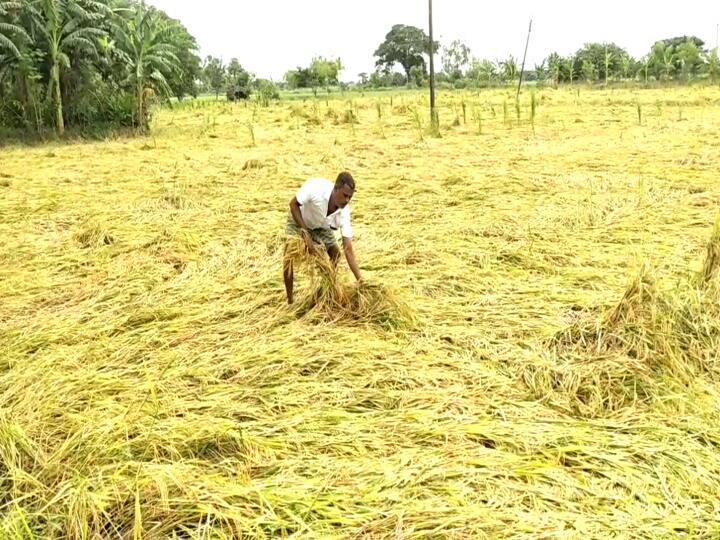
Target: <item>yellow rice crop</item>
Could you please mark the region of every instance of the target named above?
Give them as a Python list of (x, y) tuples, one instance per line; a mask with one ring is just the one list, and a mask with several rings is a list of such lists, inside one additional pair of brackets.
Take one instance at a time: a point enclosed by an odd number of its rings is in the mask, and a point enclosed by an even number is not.
[(344, 320), (396, 328), (412, 326), (415, 322), (411, 308), (399, 298), (397, 292), (380, 283), (369, 283), (365, 281), (350, 285), (345, 282), (320, 245), (313, 255), (309, 254), (304, 242), (300, 237), (287, 239), (283, 255), (288, 260), (292, 261), (296, 269), (306, 270), (311, 278), (311, 283), (298, 303), (297, 315), (316, 317), (323, 321), (336, 323)]
[[(428, 137), (424, 95), (387, 93), (275, 104), (268, 108), (220, 103), (161, 110), (151, 137), (0, 148), (0, 538), (590, 538), (717, 538), (720, 534), (720, 311), (718, 211), (720, 89), (595, 90), (541, 90), (533, 130), (529, 94), (523, 94), (519, 126), (510, 92), (441, 94), (441, 138)], [(355, 286), (345, 262), (328, 282), (307, 263), (296, 268), (297, 307), (286, 306), (282, 281), (283, 232), (289, 199), (307, 176), (333, 177), (346, 168), (359, 182), (353, 205), (355, 251), (369, 286)]]

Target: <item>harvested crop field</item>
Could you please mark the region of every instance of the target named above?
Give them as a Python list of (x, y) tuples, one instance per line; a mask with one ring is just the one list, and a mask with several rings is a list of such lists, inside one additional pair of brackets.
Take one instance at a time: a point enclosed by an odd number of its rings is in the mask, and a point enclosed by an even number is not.
[[(720, 89), (594, 90), (583, 88), (524, 92), (518, 109), (513, 94), (499, 91), (440, 95), (441, 138), (429, 136), (425, 95), (383, 93), (271, 104), (187, 103), (157, 112), (150, 137), (0, 148), (0, 538), (53, 538), (717, 538), (720, 534), (720, 225), (715, 225), (720, 206)], [(296, 269), (297, 309), (286, 306), (280, 266), (288, 201), (307, 176), (331, 177), (350, 169), (359, 185), (352, 203), (355, 253), (368, 282), (393, 298), (381, 319), (313, 308), (311, 271)], [(343, 260), (341, 277), (350, 288), (352, 276)]]

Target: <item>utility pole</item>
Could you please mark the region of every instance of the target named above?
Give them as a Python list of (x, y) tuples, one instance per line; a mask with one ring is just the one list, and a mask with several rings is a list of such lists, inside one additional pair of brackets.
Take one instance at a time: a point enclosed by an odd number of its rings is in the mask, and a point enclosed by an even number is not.
[(430, 71), (430, 102), (431, 126), (435, 127), (437, 120), (435, 104), (435, 83), (434, 60), (434, 50), (433, 27), (432, 4), (432, 0), (429, 0), (429, 51), (430, 59), (429, 63)]

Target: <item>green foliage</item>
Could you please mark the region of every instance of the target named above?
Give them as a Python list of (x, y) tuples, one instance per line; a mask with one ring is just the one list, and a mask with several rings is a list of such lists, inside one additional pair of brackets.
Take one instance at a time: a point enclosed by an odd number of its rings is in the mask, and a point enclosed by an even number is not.
[(132, 88), (136, 101), (135, 125), (144, 130), (149, 128), (148, 98), (153, 95), (169, 95), (173, 92), (168, 81), (174, 74), (182, 72), (181, 62), (175, 53), (180, 49), (174, 44), (187, 38), (187, 34), (175, 24), (171, 23), (153, 8), (146, 7), (144, 3), (140, 3), (131, 11), (124, 12), (115, 25), (114, 37), (117, 41), (117, 48), (127, 68), (128, 76), (123, 82), (127, 87)]
[(42, 133), (52, 126), (61, 136), (68, 125), (83, 133), (89, 125), (124, 126), (134, 124), (146, 127), (149, 120), (149, 101), (171, 95), (180, 96), (197, 94), (196, 81), (199, 77), (199, 59), (195, 54), (197, 44), (184, 27), (161, 11), (134, 0), (0, 0), (0, 124)]
[[(590, 82), (600, 79), (604, 81), (614, 78), (620, 78), (623, 71), (623, 59), (630, 57), (626, 50), (613, 43), (587, 43), (580, 49), (576, 53), (574, 57), (574, 79), (581, 77)], [(594, 66), (594, 70), (590, 70), (589, 65)]]
[(534, 73), (534, 78), (540, 85), (544, 84), (546, 80), (548, 75), (548, 71), (544, 61), (539, 64), (535, 64)]
[(319, 84), (310, 68), (303, 68), (298, 66), (295, 70), (291, 70), (285, 73), (284, 79), (290, 89), (305, 88), (315, 88)]
[(473, 58), (469, 69), (466, 75), (467, 79), (471, 80), (478, 86), (489, 86), (491, 82), (497, 80), (498, 72), (496, 64), (489, 60), (485, 59), (481, 60), (476, 58)]
[(701, 50), (694, 40), (688, 40), (677, 45), (675, 52), (676, 56), (680, 63), (680, 71), (681, 75), (684, 80), (689, 80), (694, 77), (699, 73), (700, 68), (703, 64), (703, 60), (701, 56)]
[(286, 73), (284, 78), (289, 88), (293, 89), (302, 88), (310, 88), (325, 87), (327, 90), (331, 86), (339, 84), (338, 77), (343, 68), (342, 63), (340, 59), (327, 59), (320, 56), (313, 58), (310, 65), (305, 68), (298, 66), (295, 70), (291, 70)]
[(176, 44), (176, 55), (180, 63), (181, 69), (174, 71), (168, 80), (168, 83), (174, 96), (181, 100), (186, 96), (198, 97), (199, 92), (198, 81), (202, 80), (202, 70), (201, 59), (195, 52), (197, 49), (197, 45), (194, 39), (182, 27), (182, 31), (186, 34), (188, 41)]
[(253, 79), (253, 75), (243, 68), (237, 58), (232, 58), (226, 70), (227, 94), (228, 100), (233, 101), (237, 99), (245, 99), (249, 98), (252, 92), (252, 86), (255, 82)]
[(227, 81), (229, 85), (234, 87), (245, 88), (249, 87), (252, 77), (250, 73), (244, 69), (237, 58), (232, 58), (226, 70)]
[(454, 81), (462, 78), (470, 65), (471, 52), (469, 48), (459, 40), (451, 42), (450, 46), (443, 48), (443, 55), (442, 59), (443, 71), (448, 78)]
[(342, 64), (339, 58), (332, 60), (321, 57), (314, 57), (309, 68), (312, 75), (312, 80), (317, 81), (318, 85), (325, 87), (327, 89), (329, 86), (338, 84), (338, 76), (342, 69)]
[(519, 75), (519, 71), (516, 59), (511, 55), (510, 55), (508, 59), (504, 61), (498, 63), (500, 70), (500, 74), (501, 80), (507, 83), (513, 81), (517, 79)]
[(694, 36), (681, 36), (655, 42), (652, 47), (648, 59), (648, 71), (658, 80), (667, 81), (673, 79), (689, 80), (705, 70), (707, 59), (703, 47), (705, 42)]
[(410, 76), (409, 80), (414, 86), (419, 87), (423, 86), (426, 79), (426, 73), (423, 66), (417, 65), (413, 65), (410, 70)]
[(264, 79), (258, 79), (254, 84), (257, 91), (257, 98), (261, 106), (266, 107), (270, 104), (271, 101), (280, 99), (280, 95), (278, 87), (271, 81)]
[(583, 59), (581, 69), (582, 75), (585, 80), (590, 83), (597, 81), (598, 69), (592, 60), (588, 59)]
[(207, 88), (211, 89), (215, 94), (217, 98), (222, 90), (226, 85), (227, 79), (227, 71), (221, 59), (211, 56), (207, 56), (203, 66), (203, 77)]
[(708, 73), (711, 83), (714, 84), (720, 79), (720, 60), (718, 57), (718, 48), (713, 48), (707, 55), (706, 60), (707, 58)]
[(397, 72), (391, 72), (384, 70), (377, 70), (371, 74), (368, 83), (372, 88), (389, 87), (401, 87), (408, 84), (408, 80), (404, 74)]
[[(374, 54), (377, 58), (376, 66), (391, 71), (395, 64), (401, 64), (408, 80), (412, 79), (411, 72), (412, 67), (420, 67), (425, 74), (426, 66), (425, 56), (430, 56), (430, 40), (422, 29), (412, 26), (398, 24), (394, 25)], [(433, 42), (433, 53), (439, 49), (439, 42)]]
[(30, 37), (19, 22), (18, 11), (23, 7), (18, 1), (0, 1), (0, 53), (4, 53), (14, 58), (19, 58), (21, 55), (20, 49), (23, 43), (30, 41)]

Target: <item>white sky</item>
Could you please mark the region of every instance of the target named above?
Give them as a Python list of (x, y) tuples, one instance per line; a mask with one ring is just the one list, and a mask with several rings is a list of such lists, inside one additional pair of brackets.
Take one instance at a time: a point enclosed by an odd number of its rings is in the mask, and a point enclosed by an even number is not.
[[(427, 32), (427, 0), (147, 0), (182, 22), (197, 39), (203, 56), (210, 54), (220, 57), (226, 62), (236, 56), (245, 68), (261, 77), (280, 80), (288, 69), (308, 65), (314, 55), (340, 57), (345, 67), (340, 79), (348, 81), (357, 79), (358, 73), (374, 71), (374, 52), (392, 26), (398, 23), (421, 27)], [(521, 61), (530, 17), (534, 20), (527, 65), (531, 68), (553, 51), (569, 55), (588, 41), (615, 42), (636, 57), (644, 55), (655, 40), (681, 35), (696, 35), (705, 41), (708, 48), (716, 47), (716, 29), (720, 19), (720, 1), (684, 0), (667, 1), (601, 0), (588, 1), (546, 0), (490, 1), (472, 0), (433, 0), (435, 39), (446, 45), (457, 38), (470, 47), (475, 57), (505, 60), (510, 53)]]

